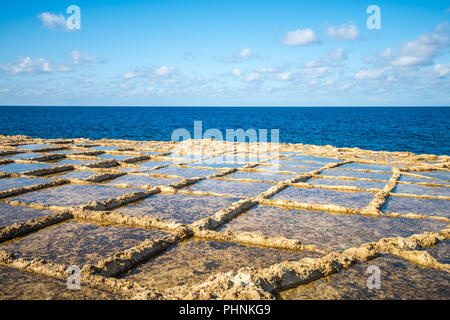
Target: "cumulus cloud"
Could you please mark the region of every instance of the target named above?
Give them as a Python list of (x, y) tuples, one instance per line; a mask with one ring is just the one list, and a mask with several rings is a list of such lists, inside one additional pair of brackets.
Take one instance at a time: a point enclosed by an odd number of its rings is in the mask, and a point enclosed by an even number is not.
[(380, 78), (387, 70), (387, 68), (381, 68), (379, 69), (370, 69), (362, 70), (356, 73), (355, 75), (355, 79), (362, 80), (375, 80)]
[(434, 66), (434, 70), (438, 75), (439, 78), (443, 78), (450, 74), (450, 63), (446, 63), (448, 64), (438, 64)]
[(254, 53), (250, 47), (246, 47), (239, 51), (234, 53), (230, 56), (223, 58), (222, 62), (229, 63), (237, 63), (253, 58), (260, 57), (259, 53)]
[(342, 61), (347, 59), (347, 55), (344, 51), (342, 47), (338, 47), (338, 48), (332, 50), (324, 57), (324, 61), (331, 62), (338, 61)]
[(257, 73), (253, 73), (249, 75), (245, 78), (246, 83), (247, 82), (251, 82), (255, 81), (259, 79), (259, 75)]
[(52, 63), (48, 61), (43, 58), (34, 59), (34, 60), (29, 57), (24, 58), (19, 58), (16, 62), (7, 64), (0, 64), (0, 69), (12, 75), (25, 74), (41, 74), (59, 72), (67, 72), (72, 71), (71, 68), (66, 65), (57, 65)]
[(142, 78), (170, 78), (170, 77), (173, 73), (175, 69), (173, 66), (168, 66), (164, 65), (156, 68), (150, 69), (145, 68), (141, 69), (136, 68), (134, 71), (124, 73), (119, 76), (123, 79)]
[(92, 63), (96, 63), (102, 61), (99, 58), (88, 54), (87, 52), (82, 52), (74, 50), (74, 51), (71, 52), (71, 55), (73, 60), (73, 64), (76, 65), (87, 65)]
[(326, 76), (341, 66), (343, 61), (347, 59), (347, 55), (341, 47), (336, 48), (330, 51), (323, 57), (321, 59), (309, 61), (299, 66), (305, 71), (306, 77), (312, 79)]
[(320, 41), (313, 30), (309, 28), (305, 29), (299, 29), (292, 31), (288, 31), (285, 36), (281, 41), (282, 44), (289, 46), (301, 46), (310, 44), (319, 43)]
[(237, 76), (241, 76), (242, 74), (243, 73), (241, 69), (237, 68), (236, 68), (232, 71), (233, 75)]
[(165, 65), (155, 69), (153, 72), (156, 76), (168, 77), (166, 76), (168, 76), (173, 72), (174, 68), (173, 66), (165, 66)]
[(293, 77), (292, 76), (291, 72), (280, 72), (282, 73), (277, 73), (276, 75), (276, 79), (278, 80), (285, 81), (289, 80)]
[(43, 12), (38, 15), (38, 17), (46, 28), (56, 31), (57, 30), (62, 30), (69, 31), (71, 30), (67, 28), (66, 21), (65, 17), (61, 14), (57, 15), (49, 12)]
[(338, 27), (334, 26), (330, 26), (327, 31), (328, 35), (338, 40), (342, 40), (345, 41), (350, 40), (354, 40), (359, 38), (360, 33), (356, 25), (347, 23), (342, 25)]
[(425, 66), (432, 65), (435, 57), (441, 54), (444, 50), (450, 46), (450, 29), (447, 22), (438, 25), (432, 33), (424, 34), (421, 35), (414, 40), (404, 44), (399, 48), (395, 50), (391, 48), (386, 49), (381, 55), (390, 65), (397, 67), (404, 67)]
[(243, 59), (247, 59), (252, 53), (250, 48), (244, 48), (244, 50), (243, 48), (239, 54), (239, 56)]

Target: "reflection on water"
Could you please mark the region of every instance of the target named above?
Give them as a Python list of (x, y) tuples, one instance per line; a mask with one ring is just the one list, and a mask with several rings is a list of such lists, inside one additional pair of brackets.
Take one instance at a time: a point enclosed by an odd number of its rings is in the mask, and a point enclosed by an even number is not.
[(298, 260), (304, 257), (317, 257), (317, 254), (301, 252), (302, 253), (293, 253), (265, 248), (241, 246), (237, 244), (206, 241), (196, 241), (192, 240), (180, 244), (138, 267), (129, 274), (125, 275), (125, 278), (131, 280), (144, 284), (152, 288), (163, 289), (179, 285), (194, 284), (205, 280), (210, 276), (220, 272), (235, 271), (242, 267), (251, 266), (257, 268), (267, 267), (273, 264), (288, 260)]
[(289, 187), (274, 196), (273, 199), (280, 199), (291, 200), (304, 203), (317, 204), (324, 204), (322, 205), (332, 204), (352, 208), (361, 208), (367, 206), (373, 198), (373, 194), (365, 192), (343, 192), (325, 189), (313, 188), (308, 188), (306, 189), (294, 187)]
[(353, 180), (331, 179), (323, 178), (313, 179), (315, 178), (306, 181), (312, 185), (316, 185), (337, 186), (353, 186), (362, 189), (383, 189), (386, 184), (386, 182), (380, 181), (375, 181)]
[(36, 218), (47, 215), (51, 215), (55, 213), (47, 210), (40, 210), (32, 209), (27, 207), (23, 207), (11, 206), (7, 204), (0, 203), (0, 226), (6, 226), (11, 225), (15, 223), (28, 221), (28, 220)]
[(359, 171), (342, 170), (336, 169), (326, 169), (321, 172), (322, 175), (329, 176), (339, 176), (352, 177), (368, 179), (383, 180), (389, 180), (392, 174), (386, 173), (365, 172)]
[(450, 197), (450, 187), (428, 187), (419, 185), (405, 184), (398, 184), (394, 190), (394, 193), (402, 193), (420, 195), (443, 196)]
[(265, 191), (273, 185), (269, 183), (250, 183), (234, 181), (230, 181), (211, 179), (205, 179), (189, 187), (188, 189), (194, 191), (202, 191), (239, 196), (250, 197), (256, 196), (261, 193)]
[(438, 231), (445, 227), (447, 223), (438, 221), (401, 218), (373, 217), (366, 217), (359, 215), (334, 215), (329, 213), (297, 210), (287, 210), (275, 207), (257, 206), (246, 213), (234, 219), (225, 225), (222, 230), (227, 230), (235, 232), (253, 232), (273, 237), (280, 236), (299, 240), (304, 244), (316, 245), (322, 249), (341, 251), (350, 247), (359, 246), (364, 243), (378, 240), (385, 237), (407, 237), (417, 233), (422, 233), (428, 231)]
[(63, 300), (67, 299), (82, 300), (102, 300), (119, 299), (113, 294), (86, 286), (82, 284), (82, 290), (68, 290), (66, 281), (22, 271), (7, 267), (0, 266), (0, 300)]
[(95, 263), (101, 259), (107, 258), (111, 256), (115, 253), (127, 249), (148, 238), (160, 238), (168, 233), (161, 231), (157, 231), (135, 228), (104, 226), (98, 226), (94, 224), (74, 222), (66, 222), (31, 234), (21, 239), (0, 246), (1, 249), (18, 254), (18, 256), (28, 259), (41, 258), (62, 264), (69, 265), (75, 264), (81, 266), (87, 263)]
[(11, 189), (20, 188), (33, 185), (36, 185), (49, 182), (51, 181), (50, 179), (36, 178), (33, 179), (29, 178), (0, 178), (0, 192), (5, 191)]
[(93, 201), (102, 201), (121, 196), (122, 195), (143, 190), (132, 188), (117, 188), (112, 186), (98, 185), (84, 185), (68, 184), (66, 185), (44, 189), (11, 198), (13, 200), (18, 200), (30, 203), (38, 203), (46, 205), (71, 206), (74, 206), (82, 204), (86, 204)]
[(226, 176), (226, 178), (239, 179), (264, 180), (262, 181), (282, 181), (294, 178), (297, 175), (293, 174), (272, 173), (252, 172), (244, 172), (238, 171), (240, 172), (235, 172)]
[(0, 165), (0, 172), (13, 173), (19, 173), (38, 169), (49, 168), (53, 166), (48, 164), (42, 163), (26, 163), (28, 164), (20, 163), (12, 163), (4, 165)]
[(197, 220), (211, 216), (216, 212), (224, 208), (228, 207), (234, 202), (240, 200), (237, 198), (228, 198), (209, 196), (193, 196), (177, 194), (156, 194), (138, 203), (134, 204), (118, 209), (119, 212), (130, 215), (141, 216), (150, 216), (165, 220), (175, 221), (180, 223), (189, 224)]
[(433, 199), (425, 199), (405, 197), (397, 197), (393, 196), (388, 199), (382, 211), (385, 212), (410, 213), (421, 214), (431, 216), (437, 216), (450, 217), (450, 204), (449, 200)]
[(175, 167), (167, 167), (159, 169), (158, 169), (151, 172), (153, 174), (164, 174), (177, 176), (186, 178), (199, 177), (205, 177), (219, 172), (218, 170), (208, 169), (187, 168)]
[[(365, 264), (358, 264), (347, 270), (343, 270), (336, 274), (283, 292), (280, 295), (282, 299), (292, 300), (313, 299), (406, 299), (410, 300), (415, 299), (447, 299), (450, 295), (450, 273), (431, 269), (423, 269), (395, 256), (385, 255), (369, 262)], [(367, 288), (367, 280), (370, 275), (366, 272), (369, 265), (375, 265), (379, 267), (381, 272), (381, 289), (373, 289), (371, 290)]]

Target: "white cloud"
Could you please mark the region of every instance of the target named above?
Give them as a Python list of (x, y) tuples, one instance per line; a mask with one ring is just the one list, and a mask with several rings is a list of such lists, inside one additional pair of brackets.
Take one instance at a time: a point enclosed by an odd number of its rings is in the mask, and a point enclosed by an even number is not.
[(122, 73), (122, 78), (126, 79), (130, 79), (136, 77), (137, 75), (136, 73), (132, 72), (128, 72), (123, 74)]
[(387, 60), (390, 65), (397, 67), (403, 67), (426, 66), (433, 64), (434, 58), (443, 52), (447, 48), (450, 46), (450, 32), (448, 23), (446, 22), (438, 25), (435, 30), (431, 33), (421, 35), (414, 40), (406, 43), (396, 50), (389, 48), (382, 53), (381, 57)]
[(140, 68), (142, 69), (137, 68), (133, 71), (123, 73), (119, 76), (123, 79), (144, 78), (168, 78), (168, 81), (172, 78), (170, 77), (173, 73), (175, 69), (173, 66), (167, 66), (163, 65), (163, 66), (156, 68), (151, 69), (145, 68)]
[(174, 68), (173, 66), (161, 66), (153, 71), (153, 73), (157, 76), (167, 77), (168, 76), (173, 72)]
[(299, 29), (292, 31), (288, 31), (285, 36), (284, 39), (282, 39), (281, 43), (288, 46), (299, 46), (317, 43), (320, 42), (320, 41), (313, 30), (309, 28), (305, 29)]
[(378, 79), (386, 72), (387, 68), (382, 68), (380, 69), (370, 69), (362, 70), (358, 72), (355, 74), (355, 78), (359, 80), (374, 80)]
[(284, 81), (290, 80), (292, 76), (291, 72), (283, 72), (276, 74), (276, 78), (279, 80)]
[(338, 47), (338, 48), (332, 50), (325, 56), (324, 60), (328, 62), (341, 61), (346, 60), (347, 58), (347, 56), (342, 47)]
[(342, 63), (341, 62), (347, 59), (347, 55), (341, 47), (336, 48), (330, 51), (323, 57), (321, 59), (309, 61), (304, 64), (300, 66), (306, 73), (306, 77), (312, 79), (326, 76), (334, 70), (336, 70), (341, 67)]
[(73, 60), (73, 64), (76, 65), (88, 65), (88, 64), (100, 62), (100, 59), (94, 56), (90, 55), (86, 52), (82, 52), (74, 50), (74, 51), (71, 52), (71, 55)]
[(448, 64), (438, 64), (434, 66), (434, 71), (439, 75), (437, 76), (441, 78), (445, 77), (450, 74), (450, 63), (446, 63)]
[(38, 17), (46, 28), (53, 30), (64, 30), (69, 31), (68, 27), (67, 29), (66, 21), (63, 15), (61, 14), (57, 15), (49, 12), (43, 12), (38, 15)]
[(252, 53), (250, 48), (244, 48), (244, 50), (243, 48), (239, 54), (239, 56), (243, 59), (247, 59)]
[(338, 40), (354, 40), (359, 38), (359, 31), (356, 25), (352, 24), (344, 24), (338, 27), (332, 26), (331, 25), (328, 29), (328, 35)]
[(261, 73), (274, 73), (278, 70), (275, 68), (272, 67), (268, 68), (264, 68), (256, 69), (256, 72)]
[(237, 68), (236, 68), (232, 71), (233, 75), (237, 76), (241, 76), (242, 74), (243, 73), (241, 69)]
[(253, 73), (249, 75), (245, 78), (246, 83), (247, 82), (251, 82), (255, 81), (259, 79), (259, 75), (257, 73)]
[(0, 69), (8, 73), (13, 75), (24, 74), (41, 74), (59, 72), (67, 72), (72, 71), (71, 68), (65, 65), (56, 65), (42, 58), (36, 59), (34, 60), (28, 57), (22, 59), (18, 59), (15, 63), (4, 64), (0, 64)]

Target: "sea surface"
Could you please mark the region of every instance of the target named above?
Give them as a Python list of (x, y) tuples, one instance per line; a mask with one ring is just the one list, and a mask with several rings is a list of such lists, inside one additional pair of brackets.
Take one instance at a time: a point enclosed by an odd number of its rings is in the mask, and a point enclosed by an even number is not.
[(0, 134), (11, 135), (25, 135), (42, 138), (75, 138), (80, 137), (96, 139), (170, 140), (175, 129), (184, 128), (194, 135), (194, 121), (202, 121), (202, 131), (212, 128), (219, 129), (225, 137), (227, 129), (279, 129), (279, 141), (287, 143), (300, 143), (320, 145), (332, 145), (338, 147), (357, 147), (365, 149), (395, 151), (409, 151), (419, 154), (425, 153), (450, 155), (450, 107), (228, 107), (49, 107), (16, 107), (0, 106)]

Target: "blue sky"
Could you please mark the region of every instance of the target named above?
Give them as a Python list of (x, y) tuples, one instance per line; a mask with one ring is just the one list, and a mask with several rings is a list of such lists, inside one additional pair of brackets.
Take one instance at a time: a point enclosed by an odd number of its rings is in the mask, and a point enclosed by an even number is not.
[[(213, 1), (173, 0), (155, 1), (17, 1), (0, 1), (0, 105), (108, 105), (293, 106), (450, 105), (450, 3), (446, 1), (257, 1), (241, 0)], [(66, 8), (76, 4), (81, 10), (81, 29), (68, 30)], [(368, 29), (366, 21), (370, 15), (365, 11), (369, 5), (377, 5), (381, 12), (381, 29)]]

